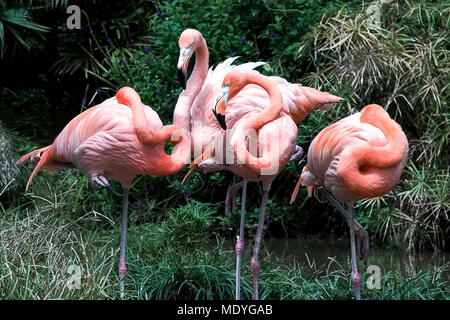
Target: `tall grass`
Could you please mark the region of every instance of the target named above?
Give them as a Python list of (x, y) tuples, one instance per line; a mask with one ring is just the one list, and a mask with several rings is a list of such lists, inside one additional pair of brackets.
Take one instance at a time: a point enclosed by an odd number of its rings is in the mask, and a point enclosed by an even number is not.
[[(93, 215), (89, 215), (74, 221), (57, 214), (58, 203), (54, 202), (47, 205), (37, 205), (35, 210), (19, 210), (9, 211), (7, 215), (3, 212), (0, 224), (0, 243), (1, 247), (0, 258), (1, 263), (0, 272), (0, 296), (4, 299), (85, 299), (112, 298), (108, 288), (115, 285), (110, 276), (115, 273), (115, 264), (117, 249), (114, 239), (103, 239), (94, 232), (83, 232), (80, 224), (83, 220), (94, 219)], [(83, 276), (83, 290), (69, 290), (68, 282), (71, 275), (70, 267), (76, 266)], [(97, 215), (96, 219), (102, 218)]]
[[(93, 210), (74, 219), (65, 211), (70, 207), (66, 192), (56, 192), (50, 198), (31, 195), (29, 200), (13, 210), (1, 212), (0, 227), (0, 296), (4, 299), (119, 299), (117, 270), (120, 229), (119, 215), (108, 217)], [(235, 282), (235, 252), (224, 249), (223, 241), (211, 234), (216, 216), (215, 207), (193, 201), (187, 205), (169, 211), (166, 218), (158, 223), (140, 223), (134, 218), (128, 229), (128, 243), (127, 256), (128, 274), (126, 278), (125, 299), (233, 299)], [(349, 277), (350, 263), (342, 265), (332, 258), (327, 265), (305, 264), (278, 258), (263, 249), (261, 256), (260, 288), (262, 299), (352, 299), (353, 293)], [(421, 271), (411, 276), (404, 276), (399, 273), (386, 273), (381, 280), (382, 288), (378, 290), (363, 289), (363, 299), (449, 299), (450, 287), (441, 275), (449, 268), (445, 265), (431, 270)], [(252, 279), (250, 265), (250, 249), (244, 252), (242, 275), (242, 297), (249, 299), (252, 295)], [(78, 271), (80, 276), (79, 289), (74, 279)], [(363, 272), (363, 281), (368, 277)]]
[[(0, 214), (0, 297), (4, 299), (119, 299), (117, 269), (120, 234), (120, 187), (113, 183), (112, 190), (91, 188), (87, 177), (75, 170), (47, 173), (43, 172), (34, 179), (32, 192), (22, 193), (11, 202), (2, 199)], [(126, 293), (126, 299), (234, 299), (235, 253), (223, 247), (223, 234), (217, 235), (217, 226), (225, 220), (220, 214), (220, 206), (194, 201), (169, 209), (159, 202), (143, 200), (142, 180), (137, 179), (133, 192), (139, 194), (137, 198), (131, 197), (128, 235)], [(263, 249), (261, 256), (261, 298), (266, 299), (352, 299), (353, 295), (349, 277), (350, 266), (331, 259), (328, 265), (303, 264), (296, 261), (280, 259)], [(389, 273), (382, 276), (382, 290), (363, 290), (363, 299), (449, 299), (449, 287), (442, 275), (447, 269), (445, 265), (434, 270), (425, 270), (409, 276), (398, 273)], [(250, 265), (250, 251), (248, 247), (244, 255), (242, 296), (248, 299), (252, 297), (252, 279)], [(5, 189), (3, 197), (22, 189), (32, 168), (21, 167), (22, 174)], [(71, 288), (71, 281), (77, 270), (81, 271), (80, 289)], [(278, 210), (273, 202), (269, 207), (270, 212)], [(234, 231), (238, 222), (226, 226)], [(254, 222), (249, 218), (249, 226)]]
[(17, 175), (19, 171), (13, 159), (10, 141), (8, 136), (1, 126), (0, 122), (0, 151), (1, 149), (0, 156), (0, 196), (11, 182), (16, 175)]

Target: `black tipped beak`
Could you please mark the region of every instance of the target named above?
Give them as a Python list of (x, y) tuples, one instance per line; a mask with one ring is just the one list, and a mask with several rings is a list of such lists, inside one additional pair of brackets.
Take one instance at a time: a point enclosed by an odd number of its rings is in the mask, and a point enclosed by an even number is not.
[(226, 131), (227, 127), (225, 120), (225, 115), (221, 115), (223, 114), (217, 113), (213, 108), (212, 110), (218, 122), (224, 131), (225, 129)]
[(187, 73), (183, 70), (185, 69), (182, 68), (178, 69), (178, 79), (180, 84), (183, 89), (186, 89), (187, 77)]

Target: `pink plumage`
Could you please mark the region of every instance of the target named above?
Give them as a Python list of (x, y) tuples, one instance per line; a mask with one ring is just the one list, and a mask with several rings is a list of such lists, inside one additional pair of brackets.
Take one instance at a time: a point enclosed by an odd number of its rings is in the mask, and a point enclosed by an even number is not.
[[(382, 196), (391, 190), (398, 181), (406, 162), (408, 147), (408, 141), (400, 126), (394, 121), (382, 107), (373, 104), (365, 107), (358, 113), (345, 118), (322, 130), (314, 139), (309, 147), (307, 163), (296, 186), (291, 199), (291, 204), (295, 199), (300, 184), (307, 186), (310, 197), (313, 188), (317, 186), (328, 199), (344, 216), (349, 226), (350, 232), (352, 271), (352, 281), (354, 289), (355, 299), (360, 300), (361, 280), (357, 267), (357, 255), (366, 261), (369, 253), (369, 235), (353, 218), (353, 203), (361, 199)], [(335, 199), (348, 204), (346, 208)]]
[[(406, 137), (398, 124), (390, 118), (383, 108), (376, 105), (371, 105), (362, 109), (362, 111), (345, 118), (322, 130), (313, 140), (308, 151), (308, 168), (301, 176), (302, 184), (308, 186), (323, 186), (339, 200), (349, 203), (365, 198), (370, 198), (383, 195), (391, 189), (398, 181), (406, 161), (408, 145)], [(358, 167), (352, 171), (352, 175), (348, 174), (350, 162), (358, 163)], [(372, 165), (360, 159), (365, 157), (377, 160)], [(388, 153), (390, 157), (382, 157)], [(353, 157), (349, 157), (350, 153)]]
[[(50, 146), (32, 152), (19, 159), (18, 164), (30, 158), (35, 167), (26, 187), (28, 189), (33, 178), (42, 167), (50, 171), (75, 167), (88, 175), (92, 181), (104, 186), (109, 184), (108, 179), (113, 179), (121, 182), (123, 189), (122, 227), (119, 264), (120, 296), (124, 297), (124, 280), (127, 270), (125, 259), (126, 236), (128, 213), (128, 196), (133, 178), (138, 174), (153, 175), (169, 175), (174, 174), (183, 168), (189, 161), (190, 149), (189, 133), (176, 126), (163, 126), (156, 112), (149, 107), (142, 104), (140, 97), (134, 90), (128, 87), (123, 87), (117, 92), (116, 97), (108, 99), (102, 103), (83, 112), (70, 121)], [(166, 140), (176, 144), (171, 155), (166, 154), (164, 149)]]
[[(219, 64), (214, 68), (209, 68), (209, 54), (205, 40), (199, 31), (192, 29), (186, 29), (180, 36), (179, 44), (181, 51), (178, 66), (180, 70), (187, 71), (187, 64), (194, 51), (197, 55), (195, 66), (185, 89), (179, 97), (174, 113), (174, 124), (178, 125), (191, 132), (192, 142), (192, 150), (194, 158), (198, 157), (209, 147), (213, 147), (215, 138), (222, 138), (223, 133), (212, 111), (215, 101), (221, 90), (221, 85), (226, 74), (232, 70), (249, 71), (265, 64), (264, 62), (249, 62), (237, 66), (232, 64), (238, 57), (229, 58)], [(327, 109), (331, 103), (339, 103), (342, 99), (331, 94), (297, 84), (293, 84), (280, 77), (272, 76), (270, 79), (276, 84), (282, 95), (282, 112), (291, 117), (295, 124), (300, 124), (305, 117), (318, 108)], [(270, 99), (266, 91), (257, 85), (249, 84), (227, 103), (227, 108), (225, 116), (227, 122), (237, 119), (247, 113), (261, 111), (268, 107)]]
[[(297, 157), (302, 154), (302, 149), (296, 146), (298, 131), (297, 125), (309, 114), (318, 108), (326, 108), (327, 104), (342, 101), (338, 97), (296, 84), (292, 84), (279, 77), (264, 77), (253, 69), (264, 64), (263, 62), (247, 63), (237, 66), (232, 65), (237, 57), (228, 59), (208, 71), (209, 55), (206, 42), (199, 31), (187, 28), (179, 38), (180, 54), (178, 62), (179, 78), (184, 89), (179, 98), (174, 113), (174, 124), (181, 126), (192, 133), (192, 153), (195, 159), (188, 174), (197, 168), (204, 172), (223, 170), (231, 171), (245, 179), (240, 184), (243, 188), (243, 195), (239, 238), (236, 247), (237, 260), (236, 277), (236, 299), (240, 298), (240, 254), (243, 246), (245, 203), (247, 181), (262, 181), (263, 195), (253, 257), (251, 261), (254, 280), (254, 297), (258, 299), (258, 280), (259, 266), (258, 259), (259, 245), (262, 235), (265, 208), (271, 183), (292, 157)], [(227, 107), (216, 107), (216, 100), (222, 93), (225, 78), (233, 74), (234, 92), (220, 102)], [(195, 51), (196, 62), (191, 76), (186, 84), (188, 62)], [(239, 78), (250, 80), (239, 85)], [(246, 133), (253, 135), (247, 138)], [(238, 184), (228, 190), (235, 188)]]
[[(69, 122), (51, 145), (23, 156), (17, 163), (21, 163), (32, 156), (42, 153), (41, 159), (35, 169), (27, 185), (27, 190), (33, 177), (42, 166), (48, 171), (59, 169), (66, 169), (65, 164), (70, 163), (92, 178), (100, 175), (106, 178), (120, 181), (124, 187), (129, 188), (134, 177), (139, 174), (156, 175), (168, 175), (173, 174), (182, 169), (187, 163), (180, 154), (180, 150), (171, 157), (164, 152), (165, 139), (151, 145), (142, 143), (136, 133), (135, 118), (131, 107), (117, 102), (117, 98), (113, 97), (83, 112)], [(148, 106), (142, 106), (145, 117), (145, 130), (159, 132), (164, 126), (156, 112)], [(188, 146), (187, 138), (184, 148)]]

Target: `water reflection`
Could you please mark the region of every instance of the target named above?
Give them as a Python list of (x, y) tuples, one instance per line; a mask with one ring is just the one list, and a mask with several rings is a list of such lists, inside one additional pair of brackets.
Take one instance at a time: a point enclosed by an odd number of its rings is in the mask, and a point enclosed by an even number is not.
[[(280, 258), (285, 258), (289, 261), (295, 260), (305, 263), (318, 266), (330, 263), (329, 257), (334, 258), (340, 265), (350, 267), (351, 263), (350, 258), (350, 244), (348, 240), (332, 239), (264, 239), (264, 249)], [(419, 270), (426, 271), (433, 270), (433, 267), (439, 267), (450, 262), (450, 255), (448, 252), (436, 253), (428, 251), (417, 252), (409, 256), (405, 251), (398, 249), (389, 249), (371, 248), (371, 253), (367, 265), (378, 265), (381, 269), (382, 275), (388, 272), (399, 272), (406, 276), (415, 276)], [(450, 269), (441, 275), (447, 280), (450, 280)], [(359, 265), (361, 271), (366, 270), (362, 261)], [(251, 251), (247, 243), (247, 250)]]

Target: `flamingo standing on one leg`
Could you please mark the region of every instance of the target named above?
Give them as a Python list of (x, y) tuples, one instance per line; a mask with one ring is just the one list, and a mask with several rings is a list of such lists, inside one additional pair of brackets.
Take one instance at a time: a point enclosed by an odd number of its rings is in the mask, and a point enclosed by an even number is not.
[[(228, 122), (238, 118), (247, 113), (269, 107), (270, 101), (269, 96), (265, 90), (258, 86), (250, 84), (227, 101), (227, 112), (221, 115), (219, 124), (211, 111), (215, 99), (220, 92), (222, 83), (225, 76), (229, 71), (234, 70), (249, 71), (265, 63), (262, 62), (248, 63), (237, 66), (231, 65), (237, 57), (229, 58), (220, 64), (213, 70), (209, 69), (209, 54), (205, 40), (199, 31), (192, 29), (186, 29), (179, 38), (180, 54), (177, 67), (179, 77), (182, 87), (186, 89), (180, 95), (174, 113), (174, 124), (178, 125), (191, 132), (192, 142), (192, 149), (194, 157), (200, 160), (199, 156), (212, 148), (215, 144), (214, 140), (224, 134), (220, 127), (225, 125), (225, 115)], [(329, 103), (338, 103), (341, 98), (296, 84), (292, 84), (279, 77), (271, 77), (281, 92), (283, 112), (291, 117), (297, 125), (310, 113), (318, 108), (327, 108)], [(226, 213), (230, 210), (238, 189), (243, 188), (241, 211), (240, 235), (236, 245), (236, 257), (237, 261), (236, 276), (236, 299), (240, 299), (239, 285), (240, 281), (239, 270), (241, 253), (243, 249), (244, 240), (245, 198), (247, 181), (244, 177), (244, 181), (230, 187), (227, 192)], [(200, 167), (204, 171), (229, 170), (227, 166), (220, 165), (203, 162)], [(187, 69), (189, 60), (196, 52), (196, 62), (191, 76), (187, 79)], [(293, 151), (291, 159), (299, 158), (302, 153), (301, 147), (296, 147)]]
[[(70, 121), (50, 146), (34, 151), (20, 158), (17, 163), (21, 163), (29, 158), (35, 167), (26, 185), (27, 191), (33, 178), (42, 167), (50, 171), (75, 167), (84, 172), (95, 182), (103, 186), (109, 185), (107, 179), (113, 179), (121, 182), (123, 190), (122, 226), (119, 264), (120, 294), (123, 299), (124, 281), (127, 271), (125, 260), (127, 222), (128, 212), (128, 196), (132, 181), (137, 174), (162, 176), (175, 174), (189, 162), (190, 146), (189, 136), (180, 127), (172, 125), (163, 126), (156, 112), (149, 107), (142, 104), (140, 97), (134, 90), (128, 87), (123, 87), (117, 93), (115, 98), (107, 99), (102, 103), (83, 112)], [(179, 141), (178, 137), (182, 139), (174, 148), (172, 155), (167, 155), (164, 150), (165, 141)]]
[[(408, 141), (400, 126), (394, 121), (382, 107), (373, 104), (365, 107), (360, 112), (343, 119), (322, 130), (313, 140), (308, 151), (307, 163), (298, 182), (291, 199), (291, 204), (295, 199), (300, 184), (308, 186), (308, 193), (311, 197), (313, 187), (319, 187), (334, 206), (345, 216), (350, 229), (352, 272), (352, 282), (354, 287), (355, 299), (360, 300), (361, 278), (357, 269), (357, 249), (365, 250), (355, 244), (355, 229), (353, 217), (353, 203), (361, 199), (382, 196), (391, 190), (398, 181), (406, 162), (408, 147)], [(346, 209), (337, 200), (347, 203)]]

